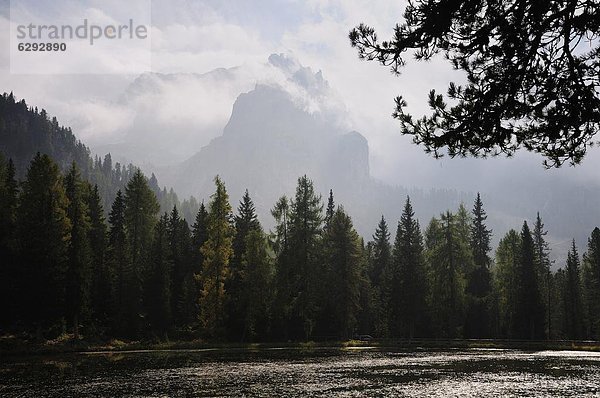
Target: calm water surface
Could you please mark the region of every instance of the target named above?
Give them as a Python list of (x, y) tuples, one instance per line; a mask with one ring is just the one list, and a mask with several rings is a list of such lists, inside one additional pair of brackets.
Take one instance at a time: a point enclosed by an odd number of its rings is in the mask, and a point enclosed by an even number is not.
[(294, 397), (298, 396), (337, 397), (371, 396), (376, 397), (403, 396), (428, 397), (523, 397), (570, 396), (575, 397), (600, 396), (600, 354), (565, 351), (526, 352), (507, 350), (384, 352), (369, 350), (318, 350), (310, 352), (286, 349), (255, 352), (219, 351), (181, 351), (79, 354), (0, 358), (0, 397), (183, 397), (228, 396)]

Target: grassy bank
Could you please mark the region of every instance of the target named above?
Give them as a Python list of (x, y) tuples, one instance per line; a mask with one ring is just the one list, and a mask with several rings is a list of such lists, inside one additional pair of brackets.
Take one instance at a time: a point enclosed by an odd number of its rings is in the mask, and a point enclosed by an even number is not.
[(74, 339), (72, 335), (65, 334), (56, 339), (39, 341), (26, 339), (11, 335), (0, 336), (0, 355), (34, 355), (87, 352), (161, 351), (171, 350), (252, 351), (257, 351), (275, 349), (284, 349), (309, 351), (314, 350), (381, 350), (404, 351), (437, 350), (498, 349), (515, 349), (531, 351), (544, 350), (563, 350), (600, 351), (600, 341), (543, 341), (480, 339), (476, 340), (460, 339), (374, 339), (366, 341), (359, 340), (333, 341), (242, 343), (220, 342), (203, 340), (179, 341), (168, 341), (148, 340), (128, 341), (113, 339), (104, 341), (98, 340)]

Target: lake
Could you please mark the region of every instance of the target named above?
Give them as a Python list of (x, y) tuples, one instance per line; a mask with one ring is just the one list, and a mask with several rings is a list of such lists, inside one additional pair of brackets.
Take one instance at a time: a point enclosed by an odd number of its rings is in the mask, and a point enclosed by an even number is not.
[(201, 350), (70, 354), (0, 358), (0, 397), (179, 397), (232, 396), (291, 397), (304, 396), (319, 397), (396, 396), (433, 397), (480, 397), (565, 396), (580, 397), (600, 395), (600, 353), (569, 351), (551, 351), (529, 352), (510, 350), (477, 350), (396, 352), (367, 349), (325, 349), (309, 350), (287, 349), (268, 349), (259, 351), (221, 350)]

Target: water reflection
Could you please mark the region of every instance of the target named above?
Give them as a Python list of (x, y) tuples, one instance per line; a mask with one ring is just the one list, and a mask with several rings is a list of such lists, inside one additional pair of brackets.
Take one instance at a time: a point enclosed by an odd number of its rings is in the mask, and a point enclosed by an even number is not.
[(545, 351), (532, 353), (507, 350), (482, 350), (427, 352), (380, 352), (372, 350), (259, 350), (245, 351), (200, 350), (148, 352), (76, 354), (45, 357), (4, 358), (0, 364), (0, 397), (143, 397), (274, 396), (293, 397), (297, 396), (348, 397), (360, 396), (471, 397), (572, 396), (576, 397), (595, 396), (600, 393), (600, 354), (566, 351)]

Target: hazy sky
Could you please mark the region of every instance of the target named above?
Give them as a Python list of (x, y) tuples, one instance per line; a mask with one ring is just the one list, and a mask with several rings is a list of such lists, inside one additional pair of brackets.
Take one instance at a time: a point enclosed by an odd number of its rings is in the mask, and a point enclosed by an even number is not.
[[(411, 63), (400, 77), (393, 76), (388, 69), (372, 62), (359, 61), (347, 38), (349, 30), (361, 22), (374, 26), (382, 39), (389, 37), (395, 24), (401, 19), (402, 2), (377, 0), (249, 0), (227, 1), (215, 0), (195, 1), (152, 1), (152, 73), (206, 73), (216, 68), (241, 66), (247, 70), (247, 80), (234, 82), (225, 87), (197, 87), (191, 85), (162, 92), (162, 102), (156, 105), (154, 97), (138, 100), (137, 106), (124, 107), (120, 100), (137, 75), (10, 75), (8, 51), (0, 53), (0, 84), (4, 91), (13, 91), (16, 95), (58, 117), (62, 123), (72, 126), (78, 136), (93, 147), (120, 140), (136, 118), (139, 106), (154, 107), (161, 120), (173, 121), (173, 127), (157, 145), (165, 145), (177, 138), (178, 126), (185, 125), (188, 130), (197, 126), (199, 147), (221, 132), (219, 126), (225, 123), (238, 90), (249, 90), (254, 82), (265, 78), (261, 67), (272, 53), (287, 53), (315, 71), (321, 70), (332, 89), (345, 106), (345, 121), (350, 128), (358, 130), (368, 139), (371, 152), (371, 171), (374, 176), (392, 184), (415, 185), (444, 185), (473, 191), (480, 190), (488, 176), (517, 170), (535, 175), (543, 173), (540, 158), (529, 154), (518, 156), (516, 160), (434, 160), (410, 143), (410, 138), (399, 136), (397, 123), (391, 118), (395, 95), (402, 94), (409, 103), (409, 109), (420, 115), (426, 111), (426, 100), (429, 89), (435, 88), (443, 92), (449, 79), (460, 81), (461, 74), (452, 70), (440, 59), (427, 63)], [(98, 10), (108, 17), (124, 7), (122, 1), (69, 1), (69, 17), (77, 19), (84, 15), (98, 15)], [(599, 182), (600, 178), (596, 170), (600, 164), (596, 151), (577, 169), (566, 169), (552, 173)], [(7, 49), (9, 45), (8, 1), (3, 0), (0, 7), (0, 48)], [(50, 2), (39, 2), (36, 13), (55, 12)], [(110, 53), (103, 60), (110, 63)]]

